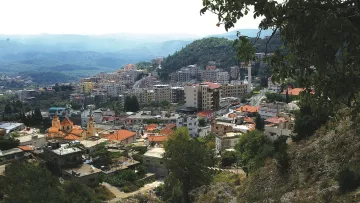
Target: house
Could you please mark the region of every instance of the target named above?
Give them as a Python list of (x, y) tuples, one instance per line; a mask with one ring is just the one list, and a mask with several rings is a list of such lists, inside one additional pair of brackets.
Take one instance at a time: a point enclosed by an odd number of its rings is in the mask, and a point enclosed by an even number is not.
[(198, 114), (197, 114), (199, 119), (203, 118), (206, 121), (213, 119), (216, 115), (216, 111), (201, 111), (203, 112), (198, 112)]
[(34, 147), (37, 148), (41, 148), (45, 146), (46, 146), (47, 142), (46, 137), (46, 135), (38, 133), (33, 133), (35, 134), (30, 134), (17, 137), (15, 138), (20, 141), (19, 145), (21, 146), (25, 146), (29, 145)]
[(176, 122), (177, 128), (183, 127), (187, 127), (189, 131), (190, 136), (192, 137), (196, 137), (198, 135), (199, 131), (198, 123), (198, 119), (197, 115), (193, 115), (183, 114), (178, 118)]
[(158, 125), (156, 124), (149, 124), (144, 127), (146, 131), (152, 131), (157, 129)]
[(147, 137), (146, 140), (146, 145), (148, 146), (153, 144), (162, 145), (163, 145), (164, 142), (168, 140), (168, 135), (161, 135), (163, 136), (159, 135), (158, 136), (156, 135), (151, 135)]
[(258, 111), (259, 115), (260, 113), (261, 118), (265, 119), (276, 116), (278, 113), (283, 112), (286, 110), (287, 106), (288, 105), (284, 102), (276, 102), (272, 103), (264, 103), (260, 105), (260, 109)]
[(0, 129), (4, 129), (4, 134), (8, 134), (12, 132), (24, 130), (22, 129), (25, 129), (25, 125), (22, 123), (5, 122), (1, 122), (3, 123), (0, 123)]
[(85, 154), (83, 150), (77, 147), (70, 144), (61, 144), (57, 141), (52, 141), (54, 142), (48, 142), (48, 146), (44, 148), (44, 156), (47, 161), (55, 166), (59, 168), (66, 168), (68, 167), (79, 166), (83, 163), (82, 159), (82, 155)]
[(211, 132), (218, 135), (224, 135), (227, 133), (235, 132), (239, 132), (246, 133), (255, 129), (255, 125), (253, 124), (245, 124), (239, 125), (235, 123), (232, 123), (215, 121), (211, 123)]
[(110, 141), (116, 142), (120, 142), (124, 144), (129, 144), (135, 142), (136, 138), (136, 132), (128, 131), (129, 130), (125, 130), (121, 129), (123, 130), (118, 130), (104, 137)]
[(240, 136), (244, 134), (241, 132), (230, 132), (222, 135), (216, 135), (215, 141), (216, 145), (216, 150), (217, 154), (221, 154), (224, 151), (229, 149), (233, 149), (238, 142)]
[(280, 115), (282, 116), (277, 117), (279, 116), (272, 117), (265, 120), (265, 128), (264, 135), (268, 137), (268, 138), (272, 140), (276, 140), (278, 137), (283, 135), (284, 136), (290, 137), (291, 136), (294, 125), (294, 118), (288, 115)]
[(155, 174), (159, 177), (165, 177), (168, 173), (163, 160), (163, 155), (165, 152), (164, 148), (153, 148), (149, 150), (143, 155), (143, 164), (146, 166), (148, 171)]
[(72, 181), (91, 186), (95, 186), (99, 184), (100, 180), (100, 176), (102, 173), (102, 171), (101, 170), (96, 168), (91, 165), (87, 164), (83, 164), (79, 166), (74, 168), (68, 169), (63, 170), (62, 173), (64, 178)]
[(243, 105), (245, 106), (241, 106), (241, 107), (235, 110), (238, 112), (242, 112), (240, 113), (244, 112), (248, 114), (253, 115), (257, 113), (258, 113), (259, 107), (252, 106), (248, 105)]
[(162, 135), (168, 135), (166, 136), (173, 134), (174, 132), (175, 131), (169, 128), (164, 128), (160, 130), (159, 134)]
[(19, 159), (24, 158), (24, 151), (18, 148), (12, 148), (12, 149), (0, 151), (0, 164), (4, 164), (14, 160), (18, 160)]

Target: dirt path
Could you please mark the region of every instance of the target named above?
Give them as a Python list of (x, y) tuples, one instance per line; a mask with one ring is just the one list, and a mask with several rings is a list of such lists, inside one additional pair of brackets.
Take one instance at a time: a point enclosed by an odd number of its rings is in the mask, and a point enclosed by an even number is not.
[(147, 192), (149, 189), (153, 189), (157, 187), (164, 182), (162, 180), (158, 180), (151, 183), (144, 185), (143, 187), (136, 191), (129, 193), (125, 193), (121, 191), (116, 187), (112, 186), (104, 181), (102, 184), (104, 186), (113, 193), (113, 194), (117, 197), (107, 202), (115, 203), (125, 198), (135, 195), (135, 194)]

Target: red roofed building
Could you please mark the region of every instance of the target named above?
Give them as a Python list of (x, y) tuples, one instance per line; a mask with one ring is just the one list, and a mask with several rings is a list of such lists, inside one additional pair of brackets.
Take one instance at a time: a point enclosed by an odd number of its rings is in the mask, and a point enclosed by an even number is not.
[(118, 142), (122, 142), (124, 144), (128, 144), (134, 142), (136, 138), (136, 133), (131, 131), (125, 130), (118, 130), (113, 133), (106, 136), (104, 137), (110, 141)]
[(173, 130), (168, 128), (163, 128), (165, 129), (160, 130), (159, 134), (162, 135), (170, 135), (174, 133), (174, 131)]
[(172, 123), (168, 124), (164, 127), (170, 129), (175, 129), (176, 128), (176, 124)]
[(294, 124), (294, 119), (289, 115), (283, 114), (285, 115), (271, 117), (265, 120), (265, 128), (264, 135), (268, 137), (268, 138), (272, 140), (276, 140), (279, 136), (285, 136), (289, 137), (291, 136)]
[(150, 124), (144, 127), (146, 131), (152, 131), (157, 129), (158, 125), (156, 124)]
[(168, 135), (158, 136), (151, 135), (153, 136), (148, 136), (147, 139), (147, 145), (156, 144), (162, 144), (166, 141), (168, 140)]
[(258, 107), (247, 105), (245, 105), (237, 109), (236, 110), (236, 111), (243, 112), (253, 113), (257, 113), (259, 109)]
[(215, 117), (216, 113), (215, 115), (216, 111), (203, 111), (198, 113), (198, 118), (204, 118), (205, 120), (209, 120)]
[(216, 68), (216, 66), (206, 66), (206, 70), (215, 70)]
[(202, 111), (217, 110), (220, 108), (220, 91), (221, 85), (216, 83), (209, 82), (205, 82), (200, 84), (194, 85), (190, 85), (184, 86), (185, 100), (185, 106), (195, 108)]

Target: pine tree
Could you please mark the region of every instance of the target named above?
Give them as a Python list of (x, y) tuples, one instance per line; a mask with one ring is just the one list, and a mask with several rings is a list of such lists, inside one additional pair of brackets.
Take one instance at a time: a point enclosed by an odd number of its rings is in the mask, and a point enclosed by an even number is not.
[(265, 124), (264, 125), (264, 120), (262, 119), (260, 114), (256, 114), (255, 125), (256, 123), (256, 129), (260, 130), (264, 130)]

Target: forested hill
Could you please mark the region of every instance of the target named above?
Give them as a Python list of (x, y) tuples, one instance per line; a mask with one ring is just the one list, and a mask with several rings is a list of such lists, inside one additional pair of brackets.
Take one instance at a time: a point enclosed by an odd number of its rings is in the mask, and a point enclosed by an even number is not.
[[(162, 72), (166, 73), (170, 73), (175, 71), (183, 67), (188, 65), (197, 64), (202, 67), (206, 66), (209, 61), (213, 61), (217, 62), (217, 67), (225, 69), (240, 63), (237, 61), (235, 48), (233, 45), (234, 41), (223, 38), (219, 38), (211, 37), (197, 40), (189, 44), (185, 47), (164, 59), (162, 63)], [(280, 39), (276, 34), (268, 44), (268, 53), (272, 52), (278, 48), (283, 44)], [(265, 52), (267, 39), (259, 39), (256, 43), (254, 38), (252, 38), (256, 52)]]

